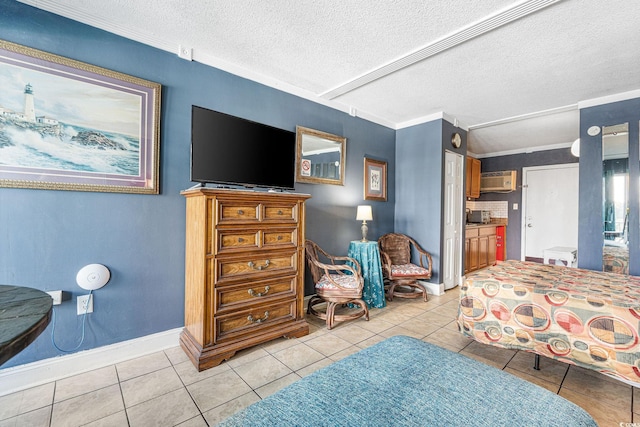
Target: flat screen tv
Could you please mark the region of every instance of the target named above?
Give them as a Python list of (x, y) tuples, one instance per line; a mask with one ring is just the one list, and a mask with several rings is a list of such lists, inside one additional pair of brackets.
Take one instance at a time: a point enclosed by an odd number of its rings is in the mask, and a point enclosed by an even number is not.
[(272, 189), (290, 190), (294, 189), (295, 180), (296, 132), (284, 130), (197, 106), (192, 106), (191, 173), (191, 181), (203, 184), (212, 183), (223, 185), (237, 185), (247, 187), (260, 187)]

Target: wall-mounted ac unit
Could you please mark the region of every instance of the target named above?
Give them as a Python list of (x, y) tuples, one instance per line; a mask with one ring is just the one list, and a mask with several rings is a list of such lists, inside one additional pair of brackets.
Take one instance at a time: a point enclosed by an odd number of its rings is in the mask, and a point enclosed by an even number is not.
[(481, 174), (480, 188), (480, 192), (510, 192), (516, 189), (516, 170), (510, 170), (512, 171), (486, 172)]

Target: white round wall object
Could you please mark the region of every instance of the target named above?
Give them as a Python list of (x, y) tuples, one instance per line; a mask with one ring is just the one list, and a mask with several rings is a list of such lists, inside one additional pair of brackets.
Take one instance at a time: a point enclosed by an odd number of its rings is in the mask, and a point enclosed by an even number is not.
[(571, 148), (571, 154), (576, 157), (579, 157), (580, 151), (580, 139), (578, 138), (572, 143)]
[(89, 264), (78, 271), (76, 278), (77, 285), (86, 290), (96, 290), (106, 285), (110, 278), (110, 271), (104, 265), (98, 264)]
[(588, 135), (593, 136), (595, 136), (599, 134), (600, 132), (600, 127), (598, 126), (590, 126), (587, 131)]

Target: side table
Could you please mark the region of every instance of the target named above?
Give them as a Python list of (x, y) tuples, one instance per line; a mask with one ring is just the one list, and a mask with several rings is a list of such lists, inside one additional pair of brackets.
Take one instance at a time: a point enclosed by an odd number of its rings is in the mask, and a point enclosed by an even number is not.
[(24, 349), (40, 335), (46, 328), (51, 318), (53, 301), (50, 295), (40, 290), (23, 287), (4, 285), (0, 285), (0, 366), (5, 362)]
[(381, 308), (386, 307), (386, 303), (382, 270), (378, 245), (376, 241), (351, 241), (348, 250), (348, 256), (356, 260), (360, 264), (364, 280), (363, 299), (369, 308)]

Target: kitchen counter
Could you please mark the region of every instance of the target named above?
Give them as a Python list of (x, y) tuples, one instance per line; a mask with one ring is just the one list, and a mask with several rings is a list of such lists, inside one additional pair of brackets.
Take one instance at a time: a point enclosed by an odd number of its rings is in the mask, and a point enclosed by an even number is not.
[(471, 223), (467, 223), (465, 227), (465, 266), (464, 270), (465, 274), (489, 266), (494, 265), (498, 259), (503, 261), (505, 252), (504, 233), (504, 228), (506, 224), (493, 222), (488, 224)]
[(466, 228), (467, 227), (479, 227), (498, 226), (507, 226), (508, 224), (508, 219), (506, 218), (491, 218), (491, 222), (487, 224), (475, 223), (465, 223)]

